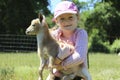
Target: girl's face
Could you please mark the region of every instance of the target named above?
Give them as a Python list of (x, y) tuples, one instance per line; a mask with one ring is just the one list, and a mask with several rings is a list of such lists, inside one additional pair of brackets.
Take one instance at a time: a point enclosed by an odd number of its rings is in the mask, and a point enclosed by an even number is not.
[(78, 20), (78, 16), (75, 14), (66, 13), (64, 14), (63, 14), (57, 17), (56, 19), (56, 23), (61, 29), (62, 30), (68, 30), (73, 31), (77, 28)]

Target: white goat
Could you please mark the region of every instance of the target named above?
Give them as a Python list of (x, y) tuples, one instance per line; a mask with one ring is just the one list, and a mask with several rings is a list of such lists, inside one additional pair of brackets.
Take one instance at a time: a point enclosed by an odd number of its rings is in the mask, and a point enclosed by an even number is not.
[[(48, 59), (49, 61), (48, 67), (50, 70), (50, 80), (54, 80), (54, 76), (55, 77), (52, 72), (54, 61), (55, 57), (57, 56), (59, 45), (51, 36), (49, 32), (48, 26), (45, 20), (45, 17), (43, 15), (39, 14), (39, 18), (32, 20), (31, 24), (26, 30), (26, 34), (29, 35), (36, 35), (37, 37), (38, 54), (40, 57), (40, 59), (41, 63), (40, 61), (39, 74), (39, 80), (43, 80), (42, 73), (47, 61)], [(71, 70), (72, 72), (72, 73), (68, 75), (63, 75), (61, 80), (72, 80), (76, 75), (79, 76), (83, 77), (86, 80), (91, 80), (91, 78), (87, 69), (88, 68), (83, 68), (82, 65), (80, 65), (75, 67)], [(75, 74), (72, 74), (73, 73)]]

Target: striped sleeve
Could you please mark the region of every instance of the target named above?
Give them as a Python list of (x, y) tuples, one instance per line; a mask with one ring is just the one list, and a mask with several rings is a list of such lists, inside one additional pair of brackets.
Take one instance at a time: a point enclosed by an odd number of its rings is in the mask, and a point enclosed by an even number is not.
[(88, 44), (88, 36), (86, 31), (84, 30), (79, 30), (79, 31), (76, 35), (75, 46), (75, 50), (73, 54), (67, 58), (62, 62), (62, 66), (66, 68), (71, 68), (78, 65), (82, 63), (85, 63), (85, 65), (88, 65), (84, 62), (86, 62), (87, 58)]

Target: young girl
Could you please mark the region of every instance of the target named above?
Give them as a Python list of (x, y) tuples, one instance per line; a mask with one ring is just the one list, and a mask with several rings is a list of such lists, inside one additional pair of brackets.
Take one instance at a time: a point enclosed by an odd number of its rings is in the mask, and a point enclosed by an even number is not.
[[(69, 72), (69, 69), (77, 65), (83, 64), (84, 67), (87, 67), (87, 59), (88, 43), (88, 37), (87, 32), (83, 29), (78, 28), (79, 14), (79, 12), (76, 5), (72, 2), (68, 1), (63, 1), (59, 3), (56, 7), (54, 11), (54, 19), (56, 23), (59, 28), (56, 30), (52, 32), (52, 36), (57, 40), (62, 42), (65, 43), (63, 46), (63, 48), (65, 49), (60, 49), (60, 50), (57, 56), (55, 63), (59, 65), (56, 66), (57, 70), (53, 71), (53, 73), (54, 73), (56, 77), (55, 80), (61, 80), (58, 78), (60, 75), (61, 74), (57, 71), (64, 70), (65, 72)], [(72, 49), (72, 53), (71, 54), (71, 49), (64, 47), (65, 44), (66, 46), (66, 44), (70, 44), (70, 45), (74, 46), (74, 49)], [(75, 80), (81, 80), (81, 78), (79, 77), (77, 78), (73, 79)], [(59, 62), (61, 64), (58, 64)]]

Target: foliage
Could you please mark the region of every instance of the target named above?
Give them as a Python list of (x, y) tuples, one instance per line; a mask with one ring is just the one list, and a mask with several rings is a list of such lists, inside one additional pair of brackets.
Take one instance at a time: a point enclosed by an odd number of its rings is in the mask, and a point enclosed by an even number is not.
[(25, 33), (25, 29), (27, 28), (31, 21), (33, 19), (37, 17), (37, 14), (39, 10), (42, 10), (44, 14), (46, 14), (50, 13), (47, 7), (48, 6), (48, 2), (45, 0), (0, 0), (0, 25), (1, 23), (0, 31), (1, 29), (0, 33), (9, 34), (23, 34)]
[(83, 11), (85, 12), (81, 12), (80, 15), (78, 24), (80, 27), (81, 28), (89, 29), (85, 26), (85, 23), (87, 19), (91, 13), (93, 11)]
[(118, 11), (120, 11), (120, 4), (119, 6), (120, 0), (103, 0), (101, 1), (109, 2), (113, 3), (112, 6), (113, 7)]
[(92, 33), (91, 34), (90, 36), (89, 34), (89, 52), (103, 52), (108, 53), (109, 51), (109, 43), (108, 42), (104, 42), (101, 38), (102, 38), (100, 35), (100, 33), (98, 29), (93, 29)]
[(51, 28), (54, 26), (55, 26), (55, 22), (51, 19), (53, 19), (53, 15), (49, 14), (51, 15), (46, 16), (46, 21), (48, 24), (50, 29)]
[[(96, 4), (95, 9), (93, 11), (88, 17), (85, 22), (85, 26), (87, 30), (89, 35), (95, 34), (93, 33), (92, 33), (94, 29), (100, 30), (99, 31), (100, 40), (101, 38), (102, 40), (101, 39), (102, 43), (100, 44), (105, 44), (102, 42), (105, 42), (109, 41), (110, 44), (112, 44), (112, 43), (115, 39), (120, 37), (120, 30), (119, 32), (120, 23), (119, 25), (120, 19), (120, 14), (115, 8), (111, 6), (112, 4), (113, 3), (102, 2), (104, 3), (100, 3)], [(98, 46), (100, 46), (96, 44), (96, 48)], [(95, 41), (99, 41), (99, 39), (98, 39)]]
[(112, 44), (110, 50), (111, 48), (111, 53), (119, 53), (120, 51), (120, 39), (116, 39)]
[[(120, 15), (119, 11), (116, 10), (112, 5), (112, 3), (108, 2), (110, 3), (106, 2), (102, 2), (104, 3), (100, 3), (96, 4), (95, 8), (92, 13), (92, 10), (91, 12), (87, 18), (86, 17), (85, 26), (86, 30), (87, 28), (88, 33), (91, 38), (90, 40), (91, 45), (89, 47), (90, 52), (91, 50), (96, 52), (96, 50), (92, 47), (98, 48), (102, 48), (106, 50), (102, 50), (99, 52), (103, 51), (102, 52), (104, 51), (107, 52), (105, 51), (109, 52), (110, 50), (110, 46), (113, 42), (115, 39), (120, 37), (120, 30), (119, 32), (120, 23), (119, 25), (120, 19)], [(98, 33), (94, 33), (96, 32), (97, 29), (98, 31)]]

